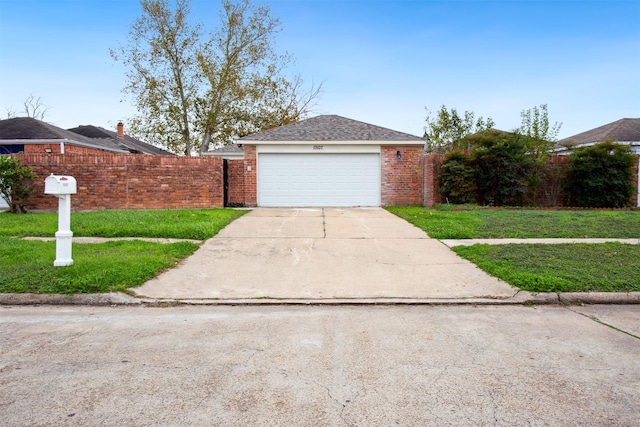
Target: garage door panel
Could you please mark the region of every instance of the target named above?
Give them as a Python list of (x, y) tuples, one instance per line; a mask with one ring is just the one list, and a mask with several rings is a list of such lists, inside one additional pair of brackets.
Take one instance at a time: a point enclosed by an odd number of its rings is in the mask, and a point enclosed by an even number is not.
[(379, 154), (368, 153), (348, 154), (303, 154), (266, 153), (258, 155), (258, 197), (260, 206), (380, 206), (380, 159)]

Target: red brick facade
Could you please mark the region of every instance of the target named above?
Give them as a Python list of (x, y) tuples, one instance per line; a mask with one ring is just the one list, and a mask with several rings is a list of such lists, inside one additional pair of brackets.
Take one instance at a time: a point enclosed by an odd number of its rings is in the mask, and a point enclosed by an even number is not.
[[(74, 176), (78, 183), (78, 193), (72, 197), (72, 208), (76, 210), (131, 209), (217, 208), (224, 206), (223, 159), (219, 157), (191, 157), (126, 154), (119, 154), (73, 146), (65, 146), (65, 154), (55, 154), (54, 148), (59, 149), (59, 144), (41, 145), (25, 145), (26, 153), (19, 155), (25, 164), (31, 166), (39, 177), (34, 182), (34, 192), (26, 208), (32, 210), (57, 210), (57, 200), (54, 196), (44, 195), (44, 180), (50, 173)], [(382, 146), (381, 151), (381, 205), (419, 205), (430, 206), (444, 202), (439, 191), (439, 179), (442, 156), (437, 154), (423, 155), (422, 146)], [(243, 160), (228, 160), (228, 206), (257, 206), (257, 165), (256, 146), (246, 145)], [(566, 167), (566, 158), (558, 156), (552, 158), (552, 165), (558, 169), (558, 175), (553, 182), (543, 182), (535, 195), (538, 204), (550, 206), (565, 206), (569, 203), (559, 183)], [(638, 185), (638, 164), (635, 165), (634, 179), (636, 189)], [(633, 197), (633, 206), (637, 206), (637, 191)], [(44, 148), (52, 148), (53, 154), (44, 153)]]
[(245, 159), (231, 159), (227, 161), (228, 197), (227, 202), (229, 206), (246, 206), (248, 207), (257, 205), (257, 183), (255, 146), (245, 146)]
[(44, 194), (44, 179), (51, 173), (58, 175), (71, 175), (77, 179), (78, 193), (72, 196), (72, 210), (128, 209), (214, 208), (223, 206), (223, 192), (222, 159), (211, 157), (190, 157), (118, 154), (100, 151), (98, 154), (24, 154), (20, 156), (25, 164), (31, 166), (38, 177), (34, 182), (35, 188), (27, 206), (30, 210), (57, 210), (57, 199), (53, 196)]
[(381, 172), (382, 176), (381, 191), (381, 202), (383, 206), (394, 205), (422, 205), (424, 200), (424, 163), (423, 146), (381, 146)]

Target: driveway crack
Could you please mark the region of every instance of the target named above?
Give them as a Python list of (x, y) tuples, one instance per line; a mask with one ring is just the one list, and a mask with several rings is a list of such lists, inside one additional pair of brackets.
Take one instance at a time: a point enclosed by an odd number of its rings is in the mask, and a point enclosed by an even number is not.
[(323, 227), (323, 238), (327, 239), (326, 238), (326, 223), (325, 208), (322, 208)]

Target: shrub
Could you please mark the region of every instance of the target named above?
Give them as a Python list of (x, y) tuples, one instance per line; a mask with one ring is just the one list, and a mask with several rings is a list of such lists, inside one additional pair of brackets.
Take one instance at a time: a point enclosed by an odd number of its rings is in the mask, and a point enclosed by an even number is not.
[(568, 181), (568, 189), (578, 206), (589, 207), (607, 207), (611, 208), (629, 206), (634, 189), (633, 184), (633, 167), (637, 159), (632, 153), (629, 146), (621, 145), (611, 141), (605, 141), (592, 146), (576, 148), (569, 158), (569, 165), (567, 173)]
[(442, 166), (440, 176), (440, 191), (442, 195), (446, 197), (449, 202), (457, 204), (472, 203), (476, 202), (476, 193), (477, 187), (475, 183), (475, 170), (472, 163), (473, 157), (461, 151), (453, 151), (445, 157)]
[(485, 137), (478, 140), (477, 145), (473, 152), (475, 158), (476, 180), (478, 191), (478, 198), (481, 204), (498, 206), (505, 205), (521, 205), (527, 192), (531, 167), (531, 161), (526, 152), (526, 147), (522, 138), (504, 133), (497, 133), (493, 134), (487, 133)]
[(9, 204), (11, 212), (16, 213), (26, 213), (25, 203), (32, 191), (31, 179), (35, 178), (31, 168), (26, 166), (23, 166), (21, 160), (7, 155), (0, 155), (0, 196)]

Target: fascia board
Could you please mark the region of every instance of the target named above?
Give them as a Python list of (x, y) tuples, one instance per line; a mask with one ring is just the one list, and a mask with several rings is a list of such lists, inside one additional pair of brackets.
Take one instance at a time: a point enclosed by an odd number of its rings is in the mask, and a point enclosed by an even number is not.
[(348, 145), (352, 146), (357, 145), (377, 145), (384, 146), (407, 145), (423, 146), (426, 143), (423, 141), (404, 141), (400, 140), (394, 141), (357, 140), (323, 140), (303, 141), (289, 140), (285, 141), (279, 140), (280, 141), (256, 140), (243, 140), (241, 143), (245, 145), (309, 145), (313, 146), (318, 145)]
[(85, 147), (95, 149), (118, 153), (129, 153), (129, 151), (112, 149), (112, 148), (101, 146), (73, 140), (69, 139), (13, 139), (9, 140), (0, 140), (0, 144), (9, 145), (27, 145), (50, 144), (57, 144), (61, 143)]

